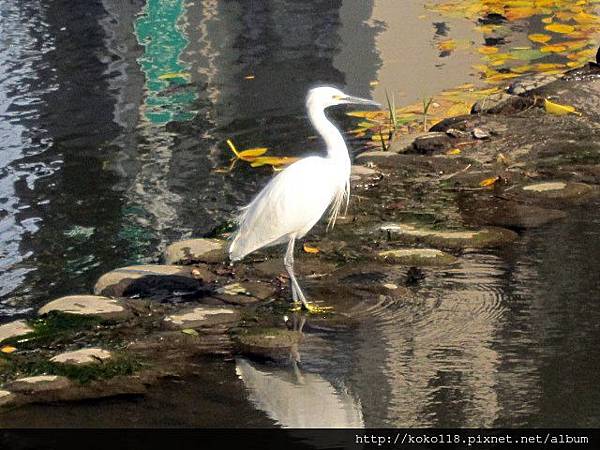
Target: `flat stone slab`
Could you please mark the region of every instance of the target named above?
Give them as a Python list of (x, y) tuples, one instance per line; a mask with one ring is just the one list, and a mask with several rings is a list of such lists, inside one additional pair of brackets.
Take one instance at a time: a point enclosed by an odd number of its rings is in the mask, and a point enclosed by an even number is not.
[(424, 249), (395, 249), (383, 251), (378, 253), (378, 258), (383, 260), (386, 262), (395, 264), (415, 266), (442, 266), (452, 264), (458, 260), (456, 257), (440, 250), (436, 249), (422, 248)]
[(62, 353), (51, 358), (50, 361), (56, 363), (79, 365), (98, 363), (111, 358), (112, 354), (108, 351), (101, 348), (85, 348), (79, 350)]
[(494, 227), (483, 228), (479, 230), (464, 230), (460, 231), (448, 230), (435, 230), (420, 228), (414, 225), (400, 223), (396, 224), (385, 224), (379, 227), (380, 230), (389, 234), (392, 239), (398, 240), (408, 243), (423, 243), (436, 247), (449, 248), (453, 249), (497, 247), (511, 242), (517, 239), (518, 235), (514, 232), (506, 229)]
[(235, 324), (239, 321), (240, 317), (239, 311), (233, 308), (221, 307), (203, 305), (186, 309), (178, 313), (167, 316), (164, 321), (167, 326), (180, 329), (206, 327), (211, 327), (225, 325), (231, 325)]
[(94, 289), (94, 294), (115, 297), (128, 297), (136, 295), (151, 295), (158, 291), (167, 292), (180, 291), (192, 291), (200, 289), (205, 283), (214, 280), (206, 271), (196, 267), (176, 265), (135, 265), (116, 269), (101, 276), (95, 284)]
[(54, 375), (41, 375), (39, 376), (35, 376), (16, 379), (16, 380), (6, 383), (5, 387), (11, 391), (17, 393), (30, 393), (43, 392), (66, 389), (71, 386), (71, 381), (66, 377)]
[(48, 303), (38, 310), (39, 315), (47, 314), (52, 311), (57, 311), (70, 314), (96, 316), (107, 319), (120, 319), (131, 315), (121, 304), (119, 300), (109, 298), (104, 296), (86, 295), (74, 295), (59, 298)]
[(34, 331), (24, 320), (19, 320), (0, 325), (0, 342), (10, 338), (16, 337), (30, 333)]
[(198, 238), (185, 240), (173, 243), (166, 248), (164, 252), (164, 259), (166, 264), (191, 264), (195, 262), (216, 263), (227, 260), (226, 242), (218, 239)]

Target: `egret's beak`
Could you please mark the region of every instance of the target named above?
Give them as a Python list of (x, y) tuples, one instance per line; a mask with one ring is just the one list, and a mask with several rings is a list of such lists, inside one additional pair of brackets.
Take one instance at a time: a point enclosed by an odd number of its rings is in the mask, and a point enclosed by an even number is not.
[(341, 100), (345, 103), (353, 104), (366, 105), (381, 107), (381, 104), (378, 103), (372, 100), (351, 96), (346, 96), (341, 98)]

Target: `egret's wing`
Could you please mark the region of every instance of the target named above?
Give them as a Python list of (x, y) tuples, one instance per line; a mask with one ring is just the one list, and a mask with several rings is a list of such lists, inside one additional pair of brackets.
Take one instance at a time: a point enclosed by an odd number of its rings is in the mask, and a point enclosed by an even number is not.
[(317, 157), (308, 157), (294, 163), (271, 180), (248, 206), (244, 208), (238, 218), (239, 227), (235, 234), (229, 251), (232, 260), (236, 260), (259, 248), (284, 242), (292, 235), (302, 236), (318, 221), (332, 201), (335, 194), (335, 186), (328, 171), (330, 163), (323, 158)]

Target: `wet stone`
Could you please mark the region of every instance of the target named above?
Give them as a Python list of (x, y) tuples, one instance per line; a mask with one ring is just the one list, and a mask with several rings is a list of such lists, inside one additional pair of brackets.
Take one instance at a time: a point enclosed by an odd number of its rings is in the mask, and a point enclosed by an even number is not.
[(7, 339), (24, 335), (30, 333), (34, 331), (24, 320), (18, 320), (6, 324), (0, 325), (0, 342), (1, 342)]
[[(383, 260), (389, 263), (412, 266), (442, 266), (451, 264), (457, 261), (457, 258), (449, 254), (437, 249), (421, 248), (423, 249), (395, 249), (383, 251), (378, 253), (378, 258)], [(398, 289), (396, 285), (394, 289)]]
[(16, 380), (6, 383), (5, 387), (11, 391), (17, 393), (31, 393), (52, 391), (65, 389), (71, 386), (70, 380), (66, 377), (54, 375), (41, 375), (39, 376), (35, 376), (16, 379)]
[(213, 296), (227, 303), (241, 305), (254, 303), (261, 300), (265, 300), (274, 295), (276, 291), (274, 287), (267, 283), (246, 281), (247, 282), (232, 283), (219, 288)]
[(38, 310), (39, 315), (47, 314), (52, 311), (57, 311), (70, 314), (96, 316), (105, 319), (121, 319), (129, 316), (130, 312), (126, 310), (118, 300), (102, 296), (86, 295), (74, 295), (59, 298), (48, 303)]
[(498, 199), (500, 198), (494, 198), (475, 200), (477, 199), (466, 199), (461, 202), (460, 206), (462, 215), (465, 220), (475, 225), (491, 225), (519, 229), (536, 228), (546, 224), (566, 217), (566, 213), (562, 211), (553, 209), (549, 209), (510, 200)]
[(65, 364), (80, 365), (98, 363), (111, 358), (112, 354), (108, 351), (101, 348), (86, 348), (78, 350), (62, 353), (55, 356), (50, 359), (51, 362)]
[(227, 257), (226, 242), (218, 239), (199, 238), (197, 239), (190, 239), (173, 243), (166, 248), (164, 252), (165, 264), (191, 264), (196, 262), (215, 263), (225, 261)]
[(238, 310), (231, 308), (202, 305), (197, 307), (189, 308), (177, 313), (166, 317), (164, 321), (167, 326), (173, 328), (182, 329), (206, 327), (212, 327), (228, 325), (232, 326), (238, 322), (240, 318), (240, 314)]
[(485, 228), (478, 230), (464, 230), (460, 231), (448, 230), (435, 230), (420, 228), (415, 225), (405, 224), (384, 224), (379, 229), (383, 232), (387, 233), (392, 240), (408, 243), (421, 243), (432, 246), (451, 249), (495, 247), (507, 244), (517, 239), (518, 235), (512, 231), (500, 228), (492, 227)]
[(246, 355), (251, 356), (268, 359), (277, 359), (286, 358), (293, 354), (302, 338), (302, 334), (297, 331), (291, 331), (286, 329), (270, 328), (246, 330), (235, 337), (240, 352)]
[(204, 280), (213, 281), (214, 277), (200, 267), (169, 265), (138, 265), (119, 268), (105, 274), (99, 278), (94, 287), (94, 294), (115, 297), (149, 296), (180, 291), (187, 293), (202, 290), (205, 284)]

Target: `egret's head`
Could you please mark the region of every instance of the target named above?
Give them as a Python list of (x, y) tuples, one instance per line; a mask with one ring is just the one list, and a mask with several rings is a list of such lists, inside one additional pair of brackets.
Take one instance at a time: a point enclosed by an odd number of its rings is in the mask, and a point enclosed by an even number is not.
[(309, 90), (306, 103), (309, 110), (314, 108), (319, 109), (324, 109), (333, 106), (345, 104), (356, 104), (376, 106), (380, 106), (380, 104), (371, 100), (350, 96), (336, 88), (327, 86), (320, 86)]

